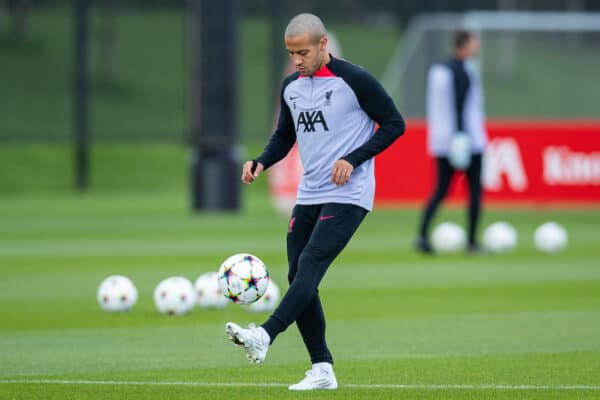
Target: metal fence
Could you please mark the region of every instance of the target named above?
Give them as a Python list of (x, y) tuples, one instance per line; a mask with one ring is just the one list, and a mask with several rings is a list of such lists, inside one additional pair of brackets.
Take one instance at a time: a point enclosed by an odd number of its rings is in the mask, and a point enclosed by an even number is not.
[[(99, 0), (92, 3), (89, 49), (90, 93), (90, 130), (93, 141), (153, 141), (184, 142), (193, 112), (188, 102), (190, 81), (187, 1), (133, 1)], [(591, 10), (600, 8), (600, 3), (590, 0), (539, 0), (519, 1), (503, 0), (398, 2), (389, 0), (338, 0), (323, 2), (308, 0), (285, 2), (273, 0), (240, 1), (239, 42), (239, 116), (239, 137), (244, 141), (264, 140), (269, 135), (273, 118), (274, 95), (277, 91), (286, 57), (281, 38), (285, 22), (297, 12), (310, 11), (321, 15), (339, 40), (347, 58), (370, 69), (376, 76), (381, 76), (400, 38), (400, 34), (414, 15), (427, 11), (461, 11), (476, 7), (480, 9), (522, 9)], [(72, 2), (54, 1), (12, 0), (0, 2), (0, 74), (2, 85), (0, 92), (0, 141), (70, 141), (73, 132), (74, 32)], [(219, 60), (214, 60), (214, 67), (219, 68)]]

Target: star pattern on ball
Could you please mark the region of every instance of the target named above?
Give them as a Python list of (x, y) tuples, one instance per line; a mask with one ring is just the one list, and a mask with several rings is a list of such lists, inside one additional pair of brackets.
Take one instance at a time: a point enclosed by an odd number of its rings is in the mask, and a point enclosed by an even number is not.
[(260, 278), (257, 279), (253, 274), (250, 276), (251, 277), (243, 280), (247, 283), (247, 288), (249, 289), (254, 288), (258, 293), (258, 287), (257, 285), (260, 280)]
[(228, 281), (232, 274), (233, 274), (232, 267), (229, 266), (224, 268), (222, 276), (223, 275)]
[(266, 288), (265, 281), (265, 277), (268, 283), (268, 272), (263, 262), (256, 256), (246, 253), (230, 256), (221, 266), (218, 273), (218, 279), (220, 290), (224, 296), (232, 300), (236, 303), (248, 304), (254, 302), (264, 294)]

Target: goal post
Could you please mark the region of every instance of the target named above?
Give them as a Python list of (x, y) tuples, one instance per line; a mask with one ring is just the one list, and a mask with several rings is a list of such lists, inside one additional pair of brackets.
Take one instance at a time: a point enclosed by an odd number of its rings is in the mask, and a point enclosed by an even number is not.
[(427, 71), (431, 64), (449, 57), (452, 31), (460, 27), (477, 32), (481, 39), (482, 49), (478, 63), (485, 90), (487, 115), (494, 117), (579, 118), (598, 118), (597, 106), (600, 102), (600, 93), (591, 82), (596, 82), (596, 66), (600, 64), (600, 13), (561, 12), (481, 12), (425, 14), (413, 19), (407, 28), (393, 53), (382, 78), (382, 82), (406, 116), (419, 118), (425, 115), (425, 90)]

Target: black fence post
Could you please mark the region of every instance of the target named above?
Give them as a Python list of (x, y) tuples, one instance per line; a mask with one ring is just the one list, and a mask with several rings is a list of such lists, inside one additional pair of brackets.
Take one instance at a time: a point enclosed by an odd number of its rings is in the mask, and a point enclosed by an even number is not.
[(191, 174), (192, 204), (194, 210), (238, 210), (240, 206), (240, 161), (236, 150), (237, 142), (237, 58), (238, 5), (236, 0), (190, 0), (188, 4), (190, 13), (189, 50), (191, 65), (191, 133), (192, 157)]
[(73, 0), (74, 24), (74, 53), (75, 57), (74, 62), (74, 149), (75, 189), (81, 191), (85, 191), (88, 187), (89, 163), (89, 135), (88, 112), (89, 56), (89, 0)]
[(283, 21), (284, 9), (283, 11), (284, 3), (280, 0), (270, 0), (269, 5), (270, 33), (271, 72), (272, 78), (271, 98), (269, 99), (273, 105), (278, 104), (281, 87), (280, 86), (280, 79), (276, 79), (282, 76), (285, 63), (285, 50), (283, 42), (284, 30), (285, 26)]

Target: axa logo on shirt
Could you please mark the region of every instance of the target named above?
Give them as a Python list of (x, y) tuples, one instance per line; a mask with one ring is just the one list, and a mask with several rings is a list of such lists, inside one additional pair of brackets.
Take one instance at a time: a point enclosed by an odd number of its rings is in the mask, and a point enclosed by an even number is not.
[[(316, 132), (317, 124), (321, 124), (322, 129), (325, 131), (329, 131), (327, 123), (321, 110), (315, 111), (303, 111), (298, 114), (296, 126), (296, 132), (312, 132)], [(303, 130), (301, 131), (300, 130), (301, 125)]]

